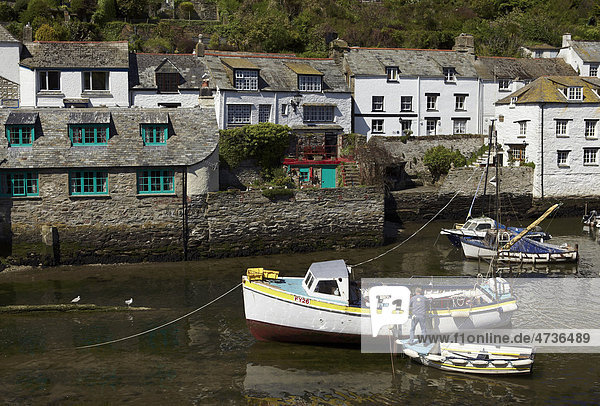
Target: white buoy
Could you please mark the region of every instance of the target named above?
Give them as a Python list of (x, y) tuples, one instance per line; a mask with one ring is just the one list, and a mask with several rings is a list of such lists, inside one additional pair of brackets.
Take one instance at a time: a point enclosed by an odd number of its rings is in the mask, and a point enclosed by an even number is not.
[(71, 300), (71, 303), (78, 303), (81, 299), (81, 298), (78, 294), (78, 296)]
[(129, 298), (131, 299), (125, 300), (125, 304), (129, 307), (133, 302), (133, 298)]

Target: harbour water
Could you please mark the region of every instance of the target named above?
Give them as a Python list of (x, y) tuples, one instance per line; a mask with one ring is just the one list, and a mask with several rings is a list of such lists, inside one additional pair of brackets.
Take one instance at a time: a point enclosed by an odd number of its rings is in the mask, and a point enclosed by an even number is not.
[[(133, 306), (151, 307), (148, 311), (100, 312), (36, 312), (0, 315), (0, 398), (7, 404), (212, 404), (399, 404), (423, 402), (443, 404), (554, 403), (595, 404), (600, 398), (600, 354), (537, 354), (533, 374), (529, 376), (493, 378), (450, 374), (416, 364), (405, 358), (394, 358), (394, 377), (389, 354), (362, 354), (359, 349), (256, 342), (246, 329), (240, 288), (190, 317), (161, 329), (126, 341), (89, 349), (78, 349), (74, 347), (122, 338), (160, 325), (201, 306), (237, 285), (247, 267), (261, 267), (280, 270), (282, 274), (302, 276), (311, 262), (341, 258), (353, 265), (383, 252), (391, 246), (374, 249), (225, 259), (183, 263), (63, 267), (0, 273), (0, 305), (30, 305), (67, 303), (80, 294), (82, 303), (111, 306), (124, 306), (124, 300), (133, 297)], [(439, 228), (450, 225), (446, 222), (434, 222), (416, 237), (380, 259), (354, 269), (355, 277), (409, 277), (413, 275), (478, 275), (488, 264), (463, 261), (459, 252), (444, 238), (438, 236)], [(579, 218), (546, 221), (554, 243), (571, 242), (579, 245), (581, 260), (579, 266), (561, 265), (541, 270), (555, 277), (598, 277), (600, 270), (599, 236), (583, 232)], [(408, 224), (398, 237), (401, 241), (421, 224)], [(574, 308), (560, 310), (567, 313), (578, 311)]]

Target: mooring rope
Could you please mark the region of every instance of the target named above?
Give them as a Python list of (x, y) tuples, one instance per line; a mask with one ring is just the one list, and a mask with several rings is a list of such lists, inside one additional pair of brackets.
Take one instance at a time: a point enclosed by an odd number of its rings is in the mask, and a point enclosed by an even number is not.
[(232, 288), (228, 291), (223, 294), (200, 307), (177, 318), (173, 320), (156, 327), (125, 337), (117, 339), (99, 343), (82, 346), (75, 347), (75, 349), (84, 349), (102, 346), (115, 343), (124, 341), (147, 334), (151, 332), (155, 331), (184, 319), (205, 308), (219, 300), (235, 290), (243, 284), (239, 282), (239, 284)]
[[(439, 216), (462, 191), (459, 189), (450, 199), (435, 215), (416, 231), (405, 240), (390, 249), (379, 255), (354, 265), (349, 265), (352, 267), (357, 267), (373, 261), (378, 259), (382, 257), (395, 250), (410, 240), (420, 232)], [(477, 168), (475, 169), (469, 178), (464, 182), (466, 183), (471, 180), (475, 173)]]

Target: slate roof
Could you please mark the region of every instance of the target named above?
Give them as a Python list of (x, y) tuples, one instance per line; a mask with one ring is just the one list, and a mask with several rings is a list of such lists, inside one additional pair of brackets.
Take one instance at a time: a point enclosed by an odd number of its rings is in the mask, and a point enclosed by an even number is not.
[(20, 113), (22, 112), (10, 112), (6, 120), (5, 124), (10, 125), (31, 125), (35, 124), (38, 119), (38, 113), (36, 112)]
[[(319, 73), (323, 75), (323, 92), (350, 92), (341, 71), (332, 59), (318, 59), (300, 58), (275, 54), (261, 54), (257, 56), (248, 53), (244, 58), (259, 69), (260, 80), (259, 85), (261, 91), (298, 91), (298, 74), (285, 64), (302, 64), (305, 71), (309, 71), (313, 74)], [(215, 85), (224, 90), (235, 90), (232, 79), (232, 70), (222, 60), (231, 60), (231, 54), (215, 54), (211, 53), (205, 54), (204, 60), (211, 74), (211, 86)], [(235, 57), (241, 57), (241, 53), (235, 53)]]
[(0, 26), (0, 42), (14, 42), (18, 43), (19, 41), (13, 37), (7, 29), (1, 25)]
[(349, 52), (345, 54), (345, 59), (352, 74), (356, 76), (386, 76), (386, 67), (399, 67), (399, 77), (419, 76), (424, 77), (444, 77), (443, 67), (453, 67), (456, 71), (456, 77), (477, 77), (477, 73), (473, 65), (474, 56), (467, 53), (444, 50), (402, 49), (376, 48), (365, 48), (351, 47)]
[[(36, 130), (36, 138), (31, 147), (9, 148), (7, 137), (0, 137), (0, 169), (89, 168), (134, 167), (160, 166), (169, 167), (184, 165), (188, 166), (203, 161), (216, 150), (219, 138), (214, 108), (142, 109), (124, 109), (120, 108), (102, 109), (75, 109), (47, 108), (43, 109), (18, 109), (14, 110), (0, 109), (0, 131), (4, 134), (4, 127), (9, 115), (24, 114), (28, 117), (32, 114), (38, 114), (38, 125), (41, 130)], [(72, 146), (68, 132), (69, 121), (76, 115), (81, 118), (84, 114), (92, 114), (103, 119), (110, 114), (110, 138), (107, 145), (89, 146)], [(164, 120), (166, 116), (169, 124), (169, 138), (165, 146), (144, 146), (140, 132), (140, 123), (154, 123), (157, 119)]]
[(127, 69), (129, 66), (129, 54), (127, 42), (34, 42), (26, 44), (21, 61), (21, 65), (30, 68), (59, 69), (85, 68), (112, 69)]
[[(508, 96), (497, 101), (496, 104), (510, 104), (512, 97), (517, 97), (516, 104), (537, 103), (572, 103), (576, 104), (587, 103), (600, 103), (600, 98), (598, 94), (600, 91), (600, 78), (583, 77), (575, 76), (554, 76), (552, 77), (543, 77), (539, 78)], [(583, 96), (583, 100), (568, 100), (563, 91), (570, 86), (582, 87)]]
[(157, 87), (155, 74), (157, 70), (162, 73), (169, 71), (178, 73), (183, 77), (178, 89), (198, 89), (202, 86), (203, 76), (207, 70), (203, 59), (190, 54), (143, 54), (139, 53), (131, 55), (130, 62), (129, 79), (130, 87), (134, 89), (156, 89)]
[(561, 58), (516, 58), (494, 57), (478, 57), (474, 64), (480, 78), (494, 80), (501, 78), (506, 79), (522, 79), (533, 80), (543, 76), (577, 76), (577, 72)]
[(591, 63), (596, 62), (600, 63), (600, 42), (584, 41), (571, 41), (570, 44), (572, 48), (585, 63)]

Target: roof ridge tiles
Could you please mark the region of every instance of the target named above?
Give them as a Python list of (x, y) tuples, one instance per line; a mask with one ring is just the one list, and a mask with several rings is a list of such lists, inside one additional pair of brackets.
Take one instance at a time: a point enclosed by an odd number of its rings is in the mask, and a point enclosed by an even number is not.
[(432, 49), (410, 48), (389, 48), (367, 47), (348, 47), (351, 49), (356, 49), (361, 50), (359, 49), (370, 50), (401, 50), (422, 51), (431, 51), (450, 52), (458, 52), (451, 49)]

